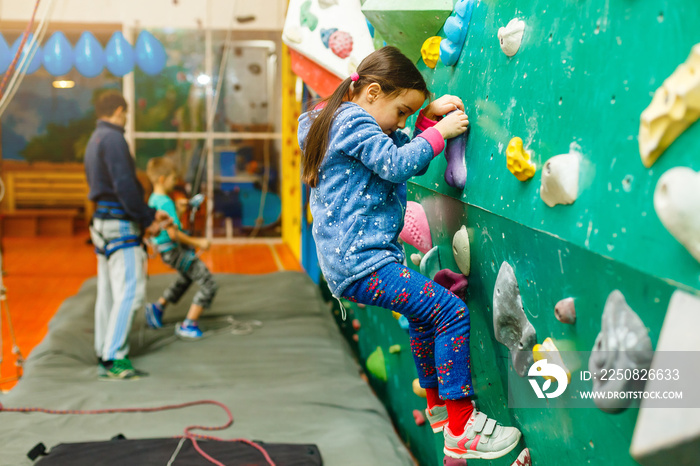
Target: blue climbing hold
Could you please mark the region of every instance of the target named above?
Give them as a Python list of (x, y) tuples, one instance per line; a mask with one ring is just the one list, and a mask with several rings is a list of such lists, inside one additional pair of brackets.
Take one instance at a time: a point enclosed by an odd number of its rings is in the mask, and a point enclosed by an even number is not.
[(409, 327), (409, 323), (407, 318), (406, 317), (402, 315), (398, 320), (399, 326), (400, 324), (401, 329), (408, 332)]
[(329, 41), (332, 34), (338, 30), (337, 28), (331, 28), (327, 29), (321, 29), (320, 33), (321, 35), (321, 39), (325, 47), (328, 48), (329, 46)]
[(440, 46), (440, 58), (443, 63), (448, 66), (452, 66), (456, 64), (466, 38), (474, 6), (474, 0), (458, 0), (454, 10), (455, 15), (447, 19), (443, 28), (446, 38), (441, 41)]

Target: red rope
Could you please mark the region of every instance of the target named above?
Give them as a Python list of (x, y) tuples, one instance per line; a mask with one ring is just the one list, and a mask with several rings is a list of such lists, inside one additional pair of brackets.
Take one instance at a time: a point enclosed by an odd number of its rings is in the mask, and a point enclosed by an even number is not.
[(33, 25), (35, 17), (40, 1), (41, 0), (37, 0), (30, 20), (24, 32), (18, 49), (0, 85), (0, 99), (4, 94), (6, 85), (9, 78), (12, 74), (20, 56), (23, 50), (25, 43)]
[(48, 414), (75, 414), (80, 415), (85, 414), (89, 415), (115, 413), (128, 413), (153, 412), (184, 408), (197, 405), (211, 404), (218, 406), (224, 410), (228, 416), (228, 420), (224, 425), (218, 426), (205, 426), (195, 425), (189, 426), (184, 429), (184, 436), (178, 436), (178, 438), (186, 438), (190, 440), (198, 453), (212, 463), (218, 466), (224, 466), (222, 463), (213, 458), (203, 451), (197, 442), (197, 438), (226, 442), (239, 442), (247, 444), (259, 450), (271, 466), (275, 466), (275, 464), (265, 450), (257, 444), (246, 439), (224, 439), (216, 437), (199, 434), (191, 432), (193, 430), (216, 431), (225, 429), (229, 427), (233, 424), (233, 415), (227, 406), (217, 401), (211, 400), (201, 400), (150, 408), (122, 408), (87, 410), (57, 410), (33, 407), (7, 408), (0, 403), (0, 412), (40, 412)]

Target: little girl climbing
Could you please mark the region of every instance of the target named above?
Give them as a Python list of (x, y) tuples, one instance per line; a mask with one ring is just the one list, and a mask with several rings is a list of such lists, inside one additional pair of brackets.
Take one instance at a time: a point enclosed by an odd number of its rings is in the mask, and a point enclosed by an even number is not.
[(399, 312), (408, 318), (412, 350), (421, 385), (427, 392), (428, 418), (435, 433), (444, 430), (445, 454), (454, 458), (498, 458), (513, 449), (521, 437), (516, 428), (502, 426), (474, 408), (470, 398), (474, 393), (471, 379), (469, 342), (470, 318), (468, 309), (458, 297), (426, 277), (403, 266), (404, 252), (398, 240), (406, 207), (406, 181), (422, 172), (434, 157), (442, 152), (446, 139), (463, 134), (469, 122), (459, 97), (446, 95), (428, 104), (418, 115), (414, 140), (403, 132), (407, 118), (420, 109), (429, 93), (424, 79), (412, 62), (395, 47), (384, 47), (367, 56), (350, 78), (345, 79), (330, 97), (312, 111), (300, 116), (299, 139), (303, 154), (303, 180), (311, 186), (310, 204), (313, 217), (313, 232), (321, 268), (334, 296)]

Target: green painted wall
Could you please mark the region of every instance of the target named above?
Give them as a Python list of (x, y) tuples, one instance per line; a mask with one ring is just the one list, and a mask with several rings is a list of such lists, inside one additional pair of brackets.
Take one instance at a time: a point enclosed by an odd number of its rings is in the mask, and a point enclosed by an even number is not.
[[(523, 443), (507, 457), (477, 464), (510, 465), (524, 445), (530, 448), (534, 465), (635, 465), (628, 452), (637, 413), (635, 408), (613, 416), (594, 408), (570, 410), (507, 409), (507, 393), (531, 389), (526, 380), (508, 387), (508, 350), (494, 339), (492, 308), (493, 289), (501, 262), (507, 261), (514, 267), (527, 316), (536, 329), (539, 342), (551, 336), (562, 350), (590, 351), (600, 327), (604, 303), (611, 290), (619, 289), (647, 326), (655, 346), (672, 291), (679, 287), (696, 294), (700, 292), (700, 265), (662, 226), (653, 208), (653, 193), (660, 175), (674, 166), (687, 166), (700, 171), (700, 124), (691, 125), (649, 170), (641, 164), (637, 140), (640, 113), (647, 107), (655, 90), (687, 57), (693, 45), (700, 42), (700, 3), (696, 0), (655, 1), (649, 0), (481, 0), (475, 7), (467, 40), (457, 66), (448, 68), (439, 63), (435, 71), (418, 64), (435, 96), (452, 93), (464, 99), (472, 126), (466, 153), (469, 180), (463, 192), (448, 186), (443, 178), (446, 162), (438, 156), (425, 176), (411, 180), (408, 198), (421, 202), (426, 209), (435, 245), (439, 245), (442, 259), (451, 257), (451, 237), (463, 223), (471, 233), (472, 266), (467, 301), (472, 320), (472, 364), (479, 407), (502, 422), (518, 426), (524, 433)], [(369, 379), (394, 416), (399, 431), (422, 465), (442, 464), (442, 437), (414, 424), (411, 410), (424, 408), (424, 400), (411, 393), (411, 382), (416, 375), (406, 336), (388, 311), (352, 307), (347, 321), (340, 325), (349, 337), (354, 333), (349, 323), (355, 317), (362, 323), (355, 348), (363, 361), (379, 344), (387, 360), (388, 382)], [(539, 198), (540, 170), (547, 158), (567, 152), (574, 141), (583, 155), (579, 198), (573, 205), (549, 207)], [(505, 146), (514, 135), (522, 138), (539, 169), (532, 180), (520, 183), (506, 168)], [(521, 49), (512, 59), (501, 52), (496, 33), (514, 17), (527, 22)], [(575, 297), (578, 320), (572, 327), (554, 319), (554, 303), (568, 296)], [(399, 343), (403, 349), (400, 354), (389, 354), (388, 346)]]

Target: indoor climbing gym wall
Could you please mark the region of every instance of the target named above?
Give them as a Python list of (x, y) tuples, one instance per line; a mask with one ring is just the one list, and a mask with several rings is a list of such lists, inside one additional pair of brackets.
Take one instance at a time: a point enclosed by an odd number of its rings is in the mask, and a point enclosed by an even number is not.
[[(361, 8), (379, 35), (414, 59), (436, 97), (449, 92), (463, 99), (472, 126), (466, 136), (449, 142), (444, 155), (433, 161), (426, 175), (411, 180), (406, 221), (418, 228), (417, 238), (406, 247), (409, 265), (464, 296), (472, 317), (471, 349), (477, 405), (505, 424), (520, 427), (524, 440), (509, 456), (479, 464), (608, 465), (697, 464), (700, 426), (680, 409), (653, 408), (634, 400), (556, 401), (529, 407), (533, 392), (527, 372), (536, 360), (548, 359), (568, 368), (569, 390), (639, 389), (640, 380), (581, 380), (582, 371), (602, 373), (616, 369), (644, 372), (656, 367), (659, 352), (700, 350), (697, 337), (686, 330), (700, 319), (700, 175), (700, 126), (692, 124), (700, 115), (700, 3), (694, 0), (669, 2), (617, 0), (512, 1), (366, 0)], [(371, 383), (388, 406), (400, 431), (421, 464), (442, 464), (442, 440), (423, 423), (424, 400), (414, 393), (415, 372), (404, 323), (387, 313), (346, 303), (352, 313), (342, 325), (365, 363)]]
[[(700, 116), (700, 2), (644, 0), (366, 0), (360, 3), (376, 46), (395, 45), (416, 62), (434, 95), (453, 94), (464, 100), (471, 130), (447, 144), (444, 155), (436, 158), (425, 175), (410, 180), (404, 238), (408, 265), (462, 296), (470, 309), (472, 362), (477, 407), (523, 432), (522, 443), (505, 458), (477, 461), (484, 465), (691, 465), (700, 462), (700, 418), (683, 410), (700, 404), (654, 403), (647, 399), (580, 399), (571, 393), (636, 392), (683, 386), (664, 384), (667, 373), (687, 384), (700, 363), (689, 355), (700, 350), (700, 173), (700, 125), (694, 123)], [(434, 435), (424, 419), (425, 396), (417, 385), (405, 317), (344, 301), (347, 319), (335, 308), (339, 324), (363, 363), (370, 382), (389, 409), (399, 431), (421, 465), (443, 464), (442, 437)], [(538, 399), (535, 385), (551, 394), (564, 378), (568, 386), (561, 397)], [(552, 363), (563, 369), (560, 373), (537, 376)]]

